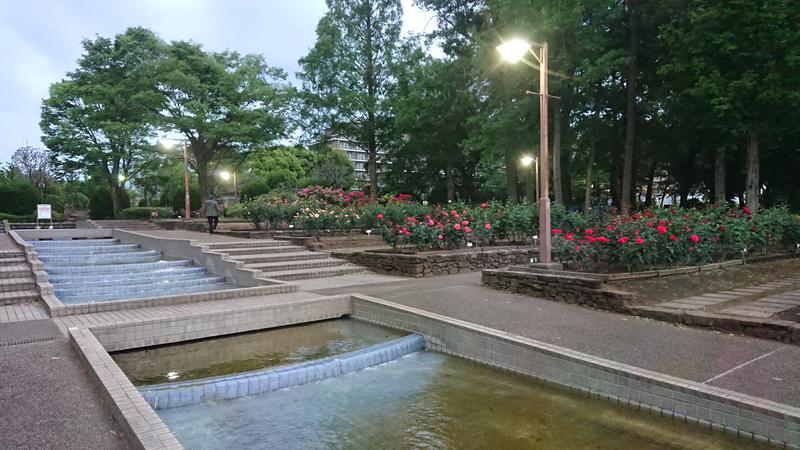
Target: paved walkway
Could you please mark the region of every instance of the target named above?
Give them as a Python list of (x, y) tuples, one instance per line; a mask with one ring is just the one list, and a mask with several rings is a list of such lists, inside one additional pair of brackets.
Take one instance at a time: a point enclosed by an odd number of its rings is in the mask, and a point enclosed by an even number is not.
[(800, 277), (793, 277), (746, 288), (741, 288), (674, 300), (656, 305), (658, 307), (677, 310), (704, 311), (739, 317), (766, 319), (786, 311), (800, 306)]
[(315, 290), (314, 292), (326, 295), (349, 292), (356, 292), (476, 323), (619, 362), (800, 407), (800, 347), (777, 342), (677, 326), (666, 323), (493, 290), (480, 285), (480, 272), (464, 274), (418, 279), (411, 282)]
[(2, 408), (0, 424), (0, 449), (122, 449), (129, 448), (124, 435), (103, 404), (98, 393), (76, 355), (50, 319), (0, 324), (0, 404)]

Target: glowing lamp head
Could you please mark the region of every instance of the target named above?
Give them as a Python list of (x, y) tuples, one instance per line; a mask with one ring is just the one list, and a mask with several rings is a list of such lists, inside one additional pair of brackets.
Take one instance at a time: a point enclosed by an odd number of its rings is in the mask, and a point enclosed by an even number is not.
[(164, 139), (161, 139), (160, 143), (162, 147), (169, 150), (172, 149), (176, 147), (176, 143), (174, 140), (166, 138), (162, 138)]
[(230, 180), (231, 176), (231, 173), (227, 171), (223, 171), (219, 172), (219, 174), (220, 178), (224, 181), (226, 181)]
[(502, 58), (511, 63), (515, 63), (521, 60), (530, 49), (531, 48), (530, 44), (520, 39), (512, 39), (496, 47)]
[(534, 160), (534, 158), (530, 156), (523, 156), (520, 160), (523, 165), (526, 166), (526, 167), (531, 165)]

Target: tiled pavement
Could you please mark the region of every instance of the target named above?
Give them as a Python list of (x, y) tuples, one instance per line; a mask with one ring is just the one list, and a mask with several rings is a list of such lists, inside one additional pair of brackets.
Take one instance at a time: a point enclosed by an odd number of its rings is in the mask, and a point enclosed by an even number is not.
[(800, 277), (792, 277), (781, 280), (762, 284), (757, 286), (723, 291), (674, 300), (656, 305), (659, 307), (672, 309), (697, 311), (702, 310), (728, 315), (752, 318), (767, 318), (787, 310), (800, 306), (800, 282)]

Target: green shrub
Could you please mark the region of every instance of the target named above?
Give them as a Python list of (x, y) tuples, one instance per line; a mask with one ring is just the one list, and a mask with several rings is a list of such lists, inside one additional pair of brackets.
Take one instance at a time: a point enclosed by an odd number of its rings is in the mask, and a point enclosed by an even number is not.
[(31, 184), (25, 181), (19, 180), (13, 180), (0, 184), (0, 212), (15, 215), (27, 215), (35, 213), (36, 209), (36, 205), (42, 202), (42, 197), (40, 192)]
[(228, 206), (223, 212), (223, 217), (234, 218), (245, 218), (244, 203), (233, 203)]
[[(110, 219), (114, 218), (112, 201), (110, 195), (110, 188), (106, 186), (98, 186), (91, 193), (89, 204), (90, 212), (90, 218), (95, 219)], [(118, 194), (118, 203), (120, 210), (124, 210), (130, 206), (130, 198), (126, 190), (120, 190)]]
[(130, 207), (132, 208), (127, 208), (122, 211), (122, 217), (126, 219), (135, 219), (144, 220), (152, 218), (153, 213), (157, 211), (159, 218), (163, 219), (168, 218), (175, 218), (174, 211), (170, 208), (152, 207)]
[(86, 196), (80, 192), (74, 191), (67, 194), (65, 200), (65, 205), (77, 209), (84, 209), (88, 208), (90, 203), (90, 199)]
[[(36, 215), (17, 215), (4, 213), (0, 213), (0, 221), (6, 220), (13, 223), (35, 223), (37, 220)], [(53, 211), (52, 214), (52, 222), (63, 222), (65, 218), (64, 214)]]

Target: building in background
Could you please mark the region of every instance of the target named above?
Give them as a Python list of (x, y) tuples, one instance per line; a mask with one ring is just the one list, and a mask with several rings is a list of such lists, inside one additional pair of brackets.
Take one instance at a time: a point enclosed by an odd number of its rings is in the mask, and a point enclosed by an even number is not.
[[(368, 155), (367, 151), (358, 146), (355, 142), (346, 138), (338, 136), (331, 136), (328, 141), (330, 147), (344, 152), (352, 163), (355, 170), (355, 178), (360, 181), (364, 181), (368, 180)], [(387, 163), (384, 151), (378, 150), (377, 161), (377, 171), (379, 175), (382, 171), (382, 166)]]

